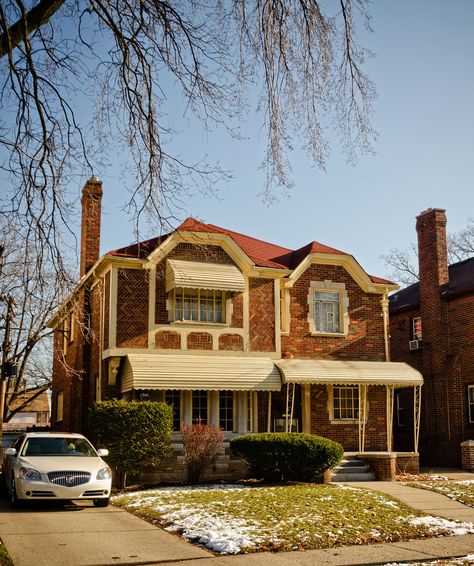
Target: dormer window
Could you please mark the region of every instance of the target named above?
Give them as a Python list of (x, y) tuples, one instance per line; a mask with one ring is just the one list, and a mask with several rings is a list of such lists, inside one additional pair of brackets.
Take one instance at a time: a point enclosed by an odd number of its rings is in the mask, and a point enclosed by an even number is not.
[(317, 291), (314, 293), (315, 325), (316, 332), (331, 333), (340, 333), (340, 292), (321, 292)]
[(225, 323), (229, 324), (232, 311), (231, 304), (231, 297), (233, 293), (243, 292), (245, 288), (245, 282), (242, 274), (234, 264), (219, 264), (207, 262), (196, 262), (173, 259), (167, 259), (166, 288), (168, 295), (168, 305), (169, 321), (176, 322)]
[(345, 288), (345, 284), (328, 280), (324, 281), (311, 281), (308, 297), (309, 310), (308, 315), (309, 328), (312, 335), (328, 335), (347, 336), (349, 328), (349, 317), (348, 310), (349, 302), (347, 290)]

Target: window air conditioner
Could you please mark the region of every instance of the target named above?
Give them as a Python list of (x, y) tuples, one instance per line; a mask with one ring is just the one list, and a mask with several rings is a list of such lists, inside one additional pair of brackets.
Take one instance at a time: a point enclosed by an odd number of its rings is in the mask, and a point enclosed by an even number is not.
[(412, 350), (417, 350), (421, 349), (422, 345), (422, 340), (413, 340), (409, 341), (409, 349)]

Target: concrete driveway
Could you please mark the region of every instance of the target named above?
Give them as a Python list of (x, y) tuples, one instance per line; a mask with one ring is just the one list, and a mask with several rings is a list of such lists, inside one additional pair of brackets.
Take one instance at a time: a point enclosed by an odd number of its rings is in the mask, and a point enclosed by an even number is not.
[(54, 503), (50, 504), (37, 502), (19, 510), (12, 510), (7, 501), (1, 499), (0, 504), (0, 537), (5, 544), (16, 566), (102, 566), (114, 564), (157, 564), (169, 561), (186, 561), (214, 556), (205, 550), (187, 543), (176, 536), (168, 533), (124, 511), (112, 506), (105, 508), (94, 508), (90, 502), (72, 502), (65, 504)]

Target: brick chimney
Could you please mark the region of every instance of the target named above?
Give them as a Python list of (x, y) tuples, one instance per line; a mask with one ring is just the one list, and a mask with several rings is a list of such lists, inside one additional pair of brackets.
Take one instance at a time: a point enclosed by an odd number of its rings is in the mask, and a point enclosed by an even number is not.
[(447, 283), (449, 278), (448, 269), (446, 230), (447, 219), (444, 209), (435, 209), (431, 208), (421, 213), (417, 218), (416, 227), (418, 235), (419, 271), (420, 302), (422, 321), (423, 347), (424, 375), (441, 376), (445, 373), (446, 339), (446, 305), (441, 296), (441, 286)]
[(103, 193), (102, 186), (102, 182), (96, 177), (91, 177), (85, 184), (82, 193), (81, 247), (80, 264), (80, 278), (84, 276), (99, 258), (100, 252), (101, 211), (101, 201)]

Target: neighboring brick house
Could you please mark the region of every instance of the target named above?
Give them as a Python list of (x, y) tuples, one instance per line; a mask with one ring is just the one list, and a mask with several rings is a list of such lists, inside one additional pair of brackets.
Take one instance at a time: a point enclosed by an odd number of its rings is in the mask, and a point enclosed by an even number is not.
[(10, 408), (12, 412), (16, 410), (18, 411), (11, 417), (9, 421), (3, 423), (3, 431), (14, 432), (22, 432), (26, 430), (30, 427), (47, 427), (50, 423), (50, 411), (49, 392), (42, 387), (36, 387), (26, 388), (26, 385), (23, 390), (19, 392)]
[(163, 400), (173, 405), (175, 431), (181, 423), (206, 422), (221, 426), (227, 434), (251, 431), (295, 430), (319, 434), (341, 441), (346, 451), (391, 451), (394, 392), (398, 387), (420, 389), (422, 376), (406, 364), (389, 362), (388, 325), (388, 293), (397, 287), (390, 281), (368, 275), (351, 255), (315, 242), (295, 251), (189, 218), (172, 233), (113, 251), (99, 258), (101, 183), (93, 178), (84, 186), (80, 283), (51, 322), (55, 332), (52, 422), (55, 429), (85, 431), (88, 408), (97, 400), (111, 398)]
[[(446, 232), (446, 215), (443, 209), (428, 209), (417, 217), (416, 227), (418, 236), (419, 282), (393, 294), (390, 298), (390, 327), (392, 358), (409, 364), (421, 372), (424, 378), (420, 435), (420, 459), (427, 465), (459, 466), (461, 462), (461, 443), (474, 439), (474, 258), (456, 263), (448, 267)], [(411, 391), (400, 391), (396, 393), (394, 433), (395, 448), (403, 449), (410, 445), (412, 434), (412, 421), (407, 413), (412, 404)]]

